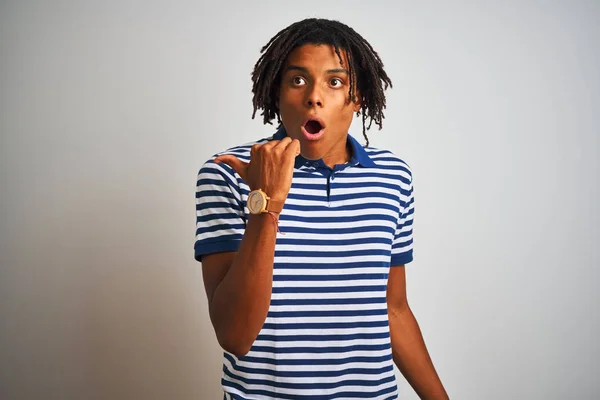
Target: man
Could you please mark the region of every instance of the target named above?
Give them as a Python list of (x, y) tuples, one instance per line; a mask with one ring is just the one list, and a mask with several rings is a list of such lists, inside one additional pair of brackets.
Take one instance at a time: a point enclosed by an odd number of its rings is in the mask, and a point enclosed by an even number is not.
[[(397, 388), (393, 368), (394, 362), (422, 399), (444, 399), (448, 398), (427, 352), (420, 330), (407, 302), (404, 265), (412, 260), (412, 231), (413, 209), (412, 176), (408, 166), (390, 152), (369, 147), (366, 131), (374, 121), (381, 128), (386, 90), (391, 84), (380, 59), (369, 43), (351, 28), (334, 20), (306, 19), (283, 29), (264, 46), (253, 73), (254, 113), (261, 108), (265, 124), (277, 119), (280, 127), (272, 137), (227, 150), (207, 162), (200, 171), (197, 184), (197, 224), (195, 258), (201, 262), (211, 321), (224, 352), (222, 383), (225, 399), (315, 399), (352, 398), (397, 399)], [(363, 133), (368, 145), (364, 149), (348, 132), (355, 112), (362, 115)]]

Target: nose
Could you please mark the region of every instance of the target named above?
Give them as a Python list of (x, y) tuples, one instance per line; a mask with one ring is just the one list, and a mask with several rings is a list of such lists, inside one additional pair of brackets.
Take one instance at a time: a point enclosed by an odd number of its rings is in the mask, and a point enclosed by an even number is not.
[(306, 105), (311, 108), (314, 107), (323, 107), (323, 99), (321, 94), (317, 86), (318, 85), (312, 85), (307, 94), (306, 101)]

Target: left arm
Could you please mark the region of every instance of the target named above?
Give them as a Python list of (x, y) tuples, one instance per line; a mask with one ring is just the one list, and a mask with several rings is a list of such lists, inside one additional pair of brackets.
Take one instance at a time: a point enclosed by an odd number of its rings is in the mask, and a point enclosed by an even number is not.
[(397, 367), (422, 400), (446, 400), (448, 396), (436, 372), (427, 350), (418, 324), (408, 304), (406, 293), (405, 267), (404, 265), (391, 267), (388, 280), (387, 295), (387, 301), (393, 358)]

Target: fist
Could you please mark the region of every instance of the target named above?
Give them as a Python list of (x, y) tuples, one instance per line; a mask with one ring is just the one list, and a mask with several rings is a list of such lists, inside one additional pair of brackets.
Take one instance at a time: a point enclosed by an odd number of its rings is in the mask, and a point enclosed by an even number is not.
[(292, 181), (294, 164), (296, 156), (300, 154), (300, 141), (286, 137), (280, 141), (274, 140), (264, 144), (255, 144), (251, 149), (250, 156), (251, 158), (249, 164), (232, 155), (224, 155), (218, 156), (215, 160), (216, 163), (225, 163), (234, 169), (248, 185), (251, 190), (261, 189), (272, 199), (280, 201), (285, 201), (290, 190)]

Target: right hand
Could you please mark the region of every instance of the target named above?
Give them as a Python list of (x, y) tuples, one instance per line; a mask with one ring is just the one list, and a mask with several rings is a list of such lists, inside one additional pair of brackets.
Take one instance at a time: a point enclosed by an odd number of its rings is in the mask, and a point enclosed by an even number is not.
[(280, 141), (275, 140), (262, 144), (255, 144), (251, 149), (250, 156), (251, 158), (249, 164), (232, 155), (220, 155), (215, 160), (216, 163), (225, 163), (234, 169), (248, 185), (251, 190), (261, 189), (272, 199), (280, 201), (285, 201), (291, 187), (294, 165), (296, 156), (300, 154), (300, 141), (286, 137)]

